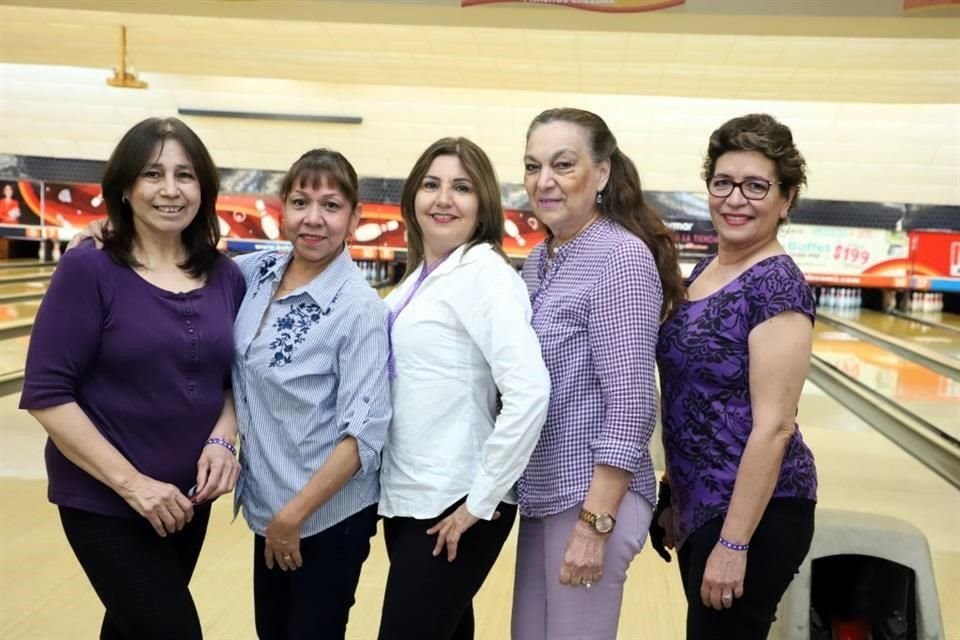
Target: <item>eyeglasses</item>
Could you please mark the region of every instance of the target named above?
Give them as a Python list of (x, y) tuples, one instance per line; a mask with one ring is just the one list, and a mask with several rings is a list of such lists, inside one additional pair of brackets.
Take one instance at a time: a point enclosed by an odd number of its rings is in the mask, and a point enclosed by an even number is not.
[(709, 193), (714, 197), (723, 198), (730, 196), (735, 188), (739, 188), (745, 199), (752, 200), (761, 200), (765, 198), (770, 189), (771, 185), (783, 183), (780, 181), (771, 181), (760, 178), (751, 178), (738, 182), (724, 176), (714, 176), (707, 180), (707, 188)]

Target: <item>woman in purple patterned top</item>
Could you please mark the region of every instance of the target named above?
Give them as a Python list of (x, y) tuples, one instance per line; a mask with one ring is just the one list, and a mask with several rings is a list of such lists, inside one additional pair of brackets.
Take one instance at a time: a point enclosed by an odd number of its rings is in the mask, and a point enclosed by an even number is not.
[(587, 111), (555, 108), (536, 116), (528, 131), (525, 161), (525, 185), (535, 214), (550, 229), (546, 242), (532, 249), (522, 272), (531, 296), (534, 326), (551, 379), (551, 393), (546, 424), (518, 487), (521, 515), (511, 635), (518, 640), (577, 638), (615, 639), (627, 568), (644, 542), (655, 497), (655, 479), (648, 447), (656, 415), (655, 350), (659, 324), (672, 306), (682, 301), (683, 288), (671, 235), (655, 212), (644, 203), (637, 171), (601, 118)]
[(690, 277), (686, 300), (662, 326), (657, 350), (663, 391), (663, 436), (667, 462), (666, 495), (657, 514), (666, 546), (676, 545), (688, 604), (687, 638), (766, 639), (778, 602), (808, 551), (812, 537), (817, 481), (812, 454), (801, 438), (795, 420), (799, 399), (810, 361), (815, 303), (804, 277), (777, 239), (777, 231), (797, 202), (798, 191), (805, 182), (805, 162), (794, 144), (790, 130), (768, 115), (749, 115), (731, 120), (712, 133), (704, 166), (711, 217), (719, 236), (718, 255), (701, 260)]

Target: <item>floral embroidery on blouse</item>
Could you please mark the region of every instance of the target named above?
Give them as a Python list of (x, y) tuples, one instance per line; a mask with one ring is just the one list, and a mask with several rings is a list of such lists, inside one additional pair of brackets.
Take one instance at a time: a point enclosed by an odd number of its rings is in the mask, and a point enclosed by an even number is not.
[(321, 309), (318, 304), (303, 302), (292, 304), (289, 311), (283, 316), (276, 320), (273, 326), (279, 336), (270, 343), (270, 348), (275, 349), (274, 357), (270, 363), (269, 367), (281, 367), (292, 362), (296, 345), (302, 344), (311, 328), (318, 323), (321, 317), (329, 315), (340, 295), (339, 291), (326, 309)]
[(275, 253), (265, 255), (258, 265), (257, 286), (254, 296), (258, 293), (263, 284), (269, 279), (272, 270), (278, 262), (278, 255)]

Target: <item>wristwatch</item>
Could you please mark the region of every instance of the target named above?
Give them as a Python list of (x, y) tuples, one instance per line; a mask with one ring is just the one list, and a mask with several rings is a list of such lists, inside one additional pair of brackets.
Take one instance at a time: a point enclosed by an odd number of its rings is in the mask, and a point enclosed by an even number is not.
[(584, 522), (591, 525), (598, 534), (608, 534), (613, 530), (616, 524), (615, 518), (609, 514), (605, 513), (593, 513), (585, 509), (581, 508), (579, 515), (579, 519)]

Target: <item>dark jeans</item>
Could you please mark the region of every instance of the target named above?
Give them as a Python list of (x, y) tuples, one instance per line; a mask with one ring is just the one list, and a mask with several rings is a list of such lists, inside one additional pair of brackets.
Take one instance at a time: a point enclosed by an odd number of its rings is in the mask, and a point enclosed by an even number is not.
[(687, 620), (687, 640), (762, 640), (766, 639), (780, 599), (802, 563), (810, 547), (814, 530), (814, 502), (800, 499), (771, 499), (750, 542), (742, 597), (735, 600), (731, 608), (718, 611), (704, 605), (700, 597), (700, 590), (707, 560), (717, 542), (723, 523), (723, 518), (717, 518), (703, 525), (689, 537), (679, 551), (679, 564), (688, 605)]
[(168, 640), (172, 638), (191, 640), (202, 638), (199, 617), (188, 587), (205, 537), (210, 513), (210, 505), (194, 506), (194, 518), (182, 531), (161, 538), (145, 519), (138, 517), (133, 519), (102, 515), (67, 507), (59, 507), (61, 522), (69, 543), (106, 610), (100, 632), (101, 640)]
[(432, 555), (437, 536), (425, 534), (428, 529), (454, 511), (464, 500), (460, 500), (438, 517), (424, 520), (411, 518), (384, 518), (384, 535), (390, 563), (379, 633), (379, 640), (472, 640), (474, 633), (473, 598), (479, 590), (496, 560), (516, 518), (517, 506), (501, 503), (497, 508), (502, 517), (492, 521), (479, 521), (460, 538), (456, 559), (452, 563), (447, 560), (446, 547), (438, 558)]
[(331, 640), (344, 638), (350, 609), (355, 601), (354, 597), (363, 563), (369, 555), (370, 540), (376, 531), (377, 505), (372, 505), (317, 534), (301, 539), (300, 544), (303, 565), (294, 571), (283, 571), (275, 564), (272, 570), (267, 568), (264, 557), (265, 538), (257, 534), (254, 539), (254, 597), (256, 630), (260, 640)]

